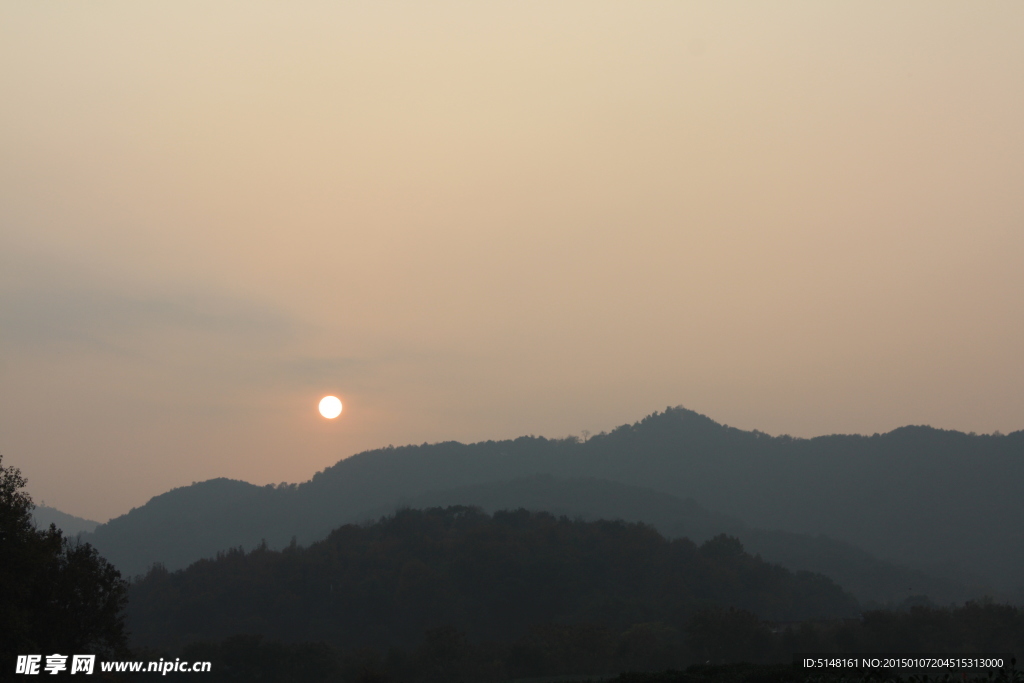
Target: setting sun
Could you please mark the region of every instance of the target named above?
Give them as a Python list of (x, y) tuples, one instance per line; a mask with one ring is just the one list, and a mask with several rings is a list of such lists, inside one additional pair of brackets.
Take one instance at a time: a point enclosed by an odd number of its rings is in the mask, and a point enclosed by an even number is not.
[(322, 416), (329, 419), (333, 419), (339, 416), (342, 411), (342, 403), (336, 396), (326, 396), (319, 402), (319, 411)]

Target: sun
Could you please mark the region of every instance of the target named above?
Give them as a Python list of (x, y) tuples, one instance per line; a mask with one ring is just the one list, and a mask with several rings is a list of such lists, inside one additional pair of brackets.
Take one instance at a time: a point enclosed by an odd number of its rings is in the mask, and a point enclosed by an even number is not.
[(329, 419), (333, 419), (339, 416), (342, 411), (342, 403), (336, 396), (325, 396), (319, 403), (319, 411), (322, 416)]

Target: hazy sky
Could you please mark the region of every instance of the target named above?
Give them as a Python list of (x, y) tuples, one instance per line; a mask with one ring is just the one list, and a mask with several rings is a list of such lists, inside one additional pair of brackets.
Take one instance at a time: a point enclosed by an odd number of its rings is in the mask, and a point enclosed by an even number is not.
[[(598, 432), (679, 403), (736, 427), (799, 435), (885, 431), (909, 423), (980, 432), (1024, 427), (1024, 3), (852, 2), (300, 2), (25, 2), (0, 4), (0, 452), (29, 478), (33, 496), (70, 513), (104, 520), (172, 487), (222, 475), (258, 483), (301, 480), (359, 450), (391, 444)], [(329, 392), (342, 397), (346, 412), (332, 423), (316, 414), (317, 400)]]

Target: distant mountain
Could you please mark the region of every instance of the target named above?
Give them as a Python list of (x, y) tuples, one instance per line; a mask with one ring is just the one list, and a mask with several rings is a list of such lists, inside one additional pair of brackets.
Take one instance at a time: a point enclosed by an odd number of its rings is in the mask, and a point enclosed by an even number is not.
[[(542, 474), (517, 480), (469, 486), (403, 498), (386, 505), (364, 511), (344, 521), (367, 523), (405, 508), (421, 509), (459, 505), (475, 506), (489, 513), (520, 508), (587, 520), (620, 520), (649, 523), (668, 538), (687, 538), (699, 544), (723, 532), (738, 537), (751, 552), (791, 570), (812, 571), (829, 577), (865, 604), (897, 605), (911, 596), (926, 595), (937, 604), (958, 603), (975, 596), (960, 582), (932, 577), (920, 571), (883, 562), (850, 545), (829, 538), (752, 529), (736, 518), (709, 512), (694, 502), (652, 490), (591, 478), (561, 479)], [(270, 547), (283, 548), (291, 537), (310, 538), (310, 515), (297, 515), (277, 506), (291, 493), (224, 479), (207, 481), (154, 498), (149, 504), (120, 519), (110, 532), (87, 539), (95, 542), (100, 539), (102, 551), (129, 575), (141, 574), (157, 560), (170, 569), (179, 569), (202, 557), (212, 557), (219, 551), (239, 546), (252, 549), (264, 539), (273, 539)]]
[(755, 527), (815, 535), (822, 534), (860, 547), (878, 557), (923, 569), (969, 577), (977, 574), (1006, 592), (1024, 584), (1024, 502), (1019, 483), (1024, 480), (1024, 430), (1007, 435), (972, 435), (923, 427), (906, 427), (878, 436), (829, 436), (803, 440), (726, 427), (692, 411), (676, 407), (579, 443), (576, 439), (551, 440), (531, 437), (467, 445), (448, 443), (371, 451), (343, 460), (304, 485), (311, 499), (340, 511), (365, 508), (385, 490), (394, 497), (544, 473), (565, 477), (589, 476), (650, 488), (693, 500), (708, 509), (739, 518)]
[(136, 644), (173, 647), (193, 640), (219, 640), (242, 632), (275, 639), (382, 648), (415, 645), (427, 628), (453, 627), (479, 641), (506, 642), (524, 636), (530, 628), (547, 624), (592, 624), (617, 629), (656, 622), (681, 630), (702, 607), (738, 608), (774, 621), (853, 617), (859, 612), (856, 601), (827, 578), (805, 572), (793, 573), (747, 554), (736, 539), (721, 534), (699, 546), (685, 539), (670, 542), (646, 525), (604, 521), (586, 523), (523, 510), (488, 515), (470, 507), (406, 511), (368, 526), (346, 525), (309, 548), (290, 547), (278, 553), (262, 547), (248, 553), (231, 551), (172, 574), (157, 568), (132, 586), (128, 612), (129, 626)]
[[(788, 545), (775, 535), (776, 549), (794, 561), (809, 554), (804, 538), (826, 536), (818, 546), (854, 558), (876, 558), (933, 574), (989, 581), (998, 591), (1009, 592), (1024, 584), (1024, 504), (1019, 482), (1024, 481), (1024, 433), (978, 436), (923, 427), (905, 427), (883, 435), (798, 439), (730, 428), (689, 410), (673, 408), (582, 442), (574, 438), (554, 440), (534, 437), (466, 445), (453, 442), (367, 451), (343, 460), (300, 485), (264, 487), (217, 479), (163, 494), (142, 507), (99, 527), (89, 538), (110, 560), (132, 575), (156, 560), (177, 567), (231, 546), (253, 547), (265, 538), (271, 547), (283, 547), (294, 535), (300, 544), (322, 539), (335, 527), (426, 494), (541, 475), (567, 479), (591, 477), (665, 493), (720, 516), (714, 522), (742, 520), (752, 528), (782, 530), (796, 535)], [(915, 578), (905, 588), (906, 594), (918, 593)], [(760, 537), (751, 534), (746, 540), (754, 550)]]
[(101, 523), (68, 514), (54, 508), (43, 505), (36, 505), (31, 516), (37, 528), (48, 528), (51, 523), (63, 530), (65, 536), (73, 536), (81, 532), (91, 532)]
[(253, 547), (265, 538), (276, 547), (282, 547), (295, 533), (296, 520), (286, 500), (288, 491), (259, 487), (245, 482), (219, 478), (175, 489), (153, 498), (144, 505), (97, 527), (92, 534), (82, 534), (82, 540), (92, 544), (127, 577), (144, 573), (155, 562), (173, 569), (184, 567), (201, 558), (214, 556), (218, 551), (239, 546)]

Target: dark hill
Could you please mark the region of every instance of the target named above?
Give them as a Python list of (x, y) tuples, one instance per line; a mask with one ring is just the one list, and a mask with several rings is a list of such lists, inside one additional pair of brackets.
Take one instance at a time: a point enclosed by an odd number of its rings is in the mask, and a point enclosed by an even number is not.
[(293, 546), (279, 552), (262, 547), (248, 553), (232, 551), (173, 574), (157, 568), (131, 587), (129, 625), (138, 644), (173, 646), (192, 640), (217, 640), (242, 632), (285, 641), (324, 641), (350, 647), (358, 644), (375, 647), (410, 646), (430, 627), (452, 626), (478, 640), (510, 641), (522, 636), (532, 626), (550, 623), (589, 623), (621, 630), (632, 624), (659, 622), (681, 629), (700, 607), (725, 606), (746, 610), (766, 619), (781, 621), (854, 616), (859, 611), (855, 600), (823, 576), (791, 572), (746, 554), (737, 539), (721, 535), (699, 546), (687, 540), (668, 541), (647, 525), (618, 522), (581, 522), (522, 510), (488, 515), (469, 507), (405, 511), (371, 526), (344, 526), (309, 548)]
[(245, 533), (245, 529), (272, 529), (281, 519), (276, 491), (243, 482), (221, 478), (198, 483), (169, 491), (153, 498), (145, 505), (97, 527), (93, 533), (81, 534), (81, 540), (91, 543), (127, 576), (139, 574), (157, 561), (173, 567), (184, 566), (202, 557), (211, 557), (220, 550), (242, 544), (252, 545), (271, 535), (265, 531), (253, 538)]
[[(324, 538), (331, 529), (401, 501), (424, 494), (545, 474), (563, 478), (593, 477), (692, 499), (701, 507), (763, 529), (776, 529), (812, 537), (824, 535), (884, 560), (950, 576), (981, 576), (1006, 593), (1020, 588), (1024, 574), (1024, 498), (1018, 494), (1024, 475), (1024, 431), (1004, 436), (977, 436), (922, 427), (902, 428), (884, 435), (796, 439), (734, 429), (678, 407), (581, 442), (575, 438), (555, 440), (533, 437), (466, 445), (452, 442), (369, 451), (347, 458), (298, 486), (259, 489), (237, 482), (236, 509), (223, 508), (222, 519), (195, 514), (198, 509), (214, 509), (220, 502), (187, 501), (191, 487), (166, 494), (168, 507), (176, 510), (165, 522), (142, 515), (152, 503), (100, 527), (88, 539), (125, 572), (138, 573), (154, 560), (180, 567), (219, 548), (241, 545), (252, 547), (264, 537), (272, 547), (280, 547), (295, 535), (302, 544)], [(174, 519), (181, 514), (204, 540), (194, 543)], [(161, 525), (163, 540), (146, 530)]]
[[(823, 574), (850, 592), (865, 605), (897, 605), (924, 594), (938, 604), (961, 603), (974, 596), (971, 589), (961, 582), (935, 577), (924, 572), (880, 560), (855, 546), (827, 537), (751, 528), (738, 519), (707, 511), (691, 499), (684, 500), (653, 490), (597, 479), (561, 479), (542, 475), (517, 480), (461, 487), (456, 489), (428, 493), (402, 500), (398, 506), (416, 509), (465, 505), (478, 507), (487, 512), (521, 508), (588, 520), (620, 520), (650, 524), (667, 538), (687, 538), (698, 544), (722, 533), (738, 537), (748, 551), (789, 569)], [(371, 518), (394, 512), (395, 506), (375, 511)]]
[[(474, 485), (410, 497), (354, 515), (344, 522), (374, 520), (403, 508), (420, 509), (458, 505), (476, 506), (487, 512), (522, 508), (589, 520), (620, 520), (649, 523), (668, 538), (688, 538), (699, 544), (722, 532), (738, 537), (750, 551), (787, 568), (824, 574), (845, 588), (865, 604), (898, 604), (912, 595), (926, 595), (939, 604), (962, 602), (972, 595), (964, 585), (881, 561), (854, 547), (828, 538), (753, 529), (734, 518), (709, 512), (695, 503), (653, 490), (591, 478), (561, 479), (544, 474), (517, 480)], [(268, 537), (268, 547), (282, 549), (292, 537), (308, 540), (314, 514), (298, 514), (280, 504), (296, 497), (301, 503), (301, 494), (291, 489), (262, 488), (227, 480), (216, 480), (162, 494), (145, 507), (113, 522), (110, 536), (119, 543), (110, 543), (105, 550), (135, 576), (161, 557), (169, 570), (182, 568), (201, 557), (213, 557), (218, 550), (233, 547), (253, 548)]]
[(33, 524), (39, 529), (47, 529), (51, 523), (63, 531), (66, 536), (73, 536), (81, 532), (92, 532), (100, 523), (65, 513), (57, 509), (40, 504), (35, 507), (32, 513)]
[(744, 431), (722, 425), (691, 411), (676, 407), (579, 443), (574, 439), (552, 440), (532, 437), (468, 445), (448, 443), (367, 452), (342, 461), (314, 477), (307, 485), (313, 497), (335, 496), (336, 506), (362, 505), (383, 486), (396, 496), (544, 473), (565, 477), (589, 476), (650, 488), (694, 501), (708, 509), (741, 519), (755, 527), (815, 535), (823, 534), (860, 547), (881, 558), (952, 575), (981, 576), (1007, 592), (1020, 588), (1024, 574), (1024, 496), (1018, 495), (1024, 476), (1024, 431), (1006, 435), (972, 435), (923, 427), (909, 427), (870, 437), (837, 435), (805, 440)]

